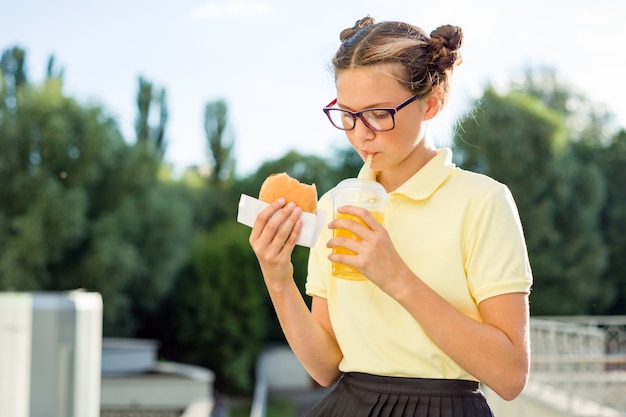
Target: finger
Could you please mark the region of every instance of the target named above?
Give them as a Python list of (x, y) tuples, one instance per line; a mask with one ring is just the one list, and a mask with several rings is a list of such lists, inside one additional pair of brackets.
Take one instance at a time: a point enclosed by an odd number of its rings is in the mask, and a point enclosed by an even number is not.
[(274, 230), (275, 237), (273, 240), (282, 247), (290, 238), (294, 230), (295, 226), (302, 214), (302, 209), (298, 207), (293, 203), (289, 203), (284, 209), (268, 222), (267, 228), (271, 231)]
[(291, 252), (299, 235), (301, 226), (296, 227), (302, 214), (302, 209), (298, 207), (293, 203), (289, 203), (279, 211), (274, 214), (265, 225), (263, 231), (257, 240), (253, 242), (253, 248), (258, 248), (254, 251), (264, 259), (276, 262), (281, 262), (290, 259)]
[(331, 249), (339, 248), (343, 248), (355, 253), (360, 253), (362, 246), (362, 241), (357, 240), (350, 237), (341, 236), (343, 237), (334, 237), (328, 240), (326, 246)]
[(360, 258), (358, 254), (343, 254), (345, 253), (340, 254), (332, 252), (328, 254), (328, 259), (332, 262), (347, 265), (359, 269), (360, 262), (359, 260)]
[(288, 239), (285, 242), (281, 250), (282, 254), (287, 254), (290, 256), (297, 242), (301, 232), (303, 226), (303, 222), (301, 218), (298, 218), (295, 223), (293, 227), (292, 231), (289, 235)]
[[(282, 245), (293, 227), (294, 222), (301, 214), (301, 209), (297, 208), (294, 203), (290, 203), (273, 212), (270, 210), (261, 212), (255, 223), (255, 228), (259, 229), (258, 234), (251, 236), (251, 240), (256, 240), (262, 245), (268, 245), (277, 239)], [(289, 220), (290, 216), (294, 216), (294, 219)], [(284, 226), (288, 229), (283, 230)], [(293, 213), (297, 210), (296, 214)]]
[(381, 224), (371, 212), (366, 209), (360, 207), (349, 205), (338, 207), (337, 211), (340, 213), (352, 215), (358, 217), (370, 230), (375, 230), (381, 226)]
[(371, 231), (370, 229), (360, 222), (352, 218), (342, 218), (338, 219), (334, 219), (328, 224), (328, 228), (335, 230), (345, 230), (361, 239), (369, 232)]
[(258, 239), (270, 219), (286, 204), (286, 200), (283, 198), (279, 198), (259, 212), (256, 217), (254, 222), (250, 239), (254, 240)]

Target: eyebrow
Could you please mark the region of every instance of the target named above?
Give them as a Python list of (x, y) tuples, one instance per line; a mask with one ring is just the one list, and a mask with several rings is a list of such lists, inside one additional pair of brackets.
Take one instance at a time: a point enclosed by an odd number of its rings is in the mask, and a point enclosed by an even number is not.
[(378, 104), (380, 103), (369, 105), (368, 107), (364, 107), (359, 110), (355, 110), (355, 109), (348, 106), (346, 106), (337, 101), (336, 104), (339, 107), (343, 109), (348, 110), (355, 112), (360, 111), (371, 109), (382, 108), (393, 108), (396, 106), (390, 105)]

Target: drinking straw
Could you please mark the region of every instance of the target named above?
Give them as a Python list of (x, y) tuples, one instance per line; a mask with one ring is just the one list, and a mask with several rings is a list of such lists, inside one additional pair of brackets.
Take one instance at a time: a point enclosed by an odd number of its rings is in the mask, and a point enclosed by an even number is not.
[(373, 156), (373, 154), (369, 153), (366, 159), (364, 170), (365, 176), (365, 178), (370, 178), (371, 176), (371, 169), (370, 167)]

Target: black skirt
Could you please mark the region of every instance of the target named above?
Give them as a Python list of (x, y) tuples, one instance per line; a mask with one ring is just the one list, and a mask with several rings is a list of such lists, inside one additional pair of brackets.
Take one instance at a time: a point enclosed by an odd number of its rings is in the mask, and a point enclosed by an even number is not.
[(308, 413), (306, 417), (494, 417), (477, 382), (464, 380), (409, 378), (379, 376), (361, 373), (344, 373), (336, 383), (327, 396), (323, 399)]

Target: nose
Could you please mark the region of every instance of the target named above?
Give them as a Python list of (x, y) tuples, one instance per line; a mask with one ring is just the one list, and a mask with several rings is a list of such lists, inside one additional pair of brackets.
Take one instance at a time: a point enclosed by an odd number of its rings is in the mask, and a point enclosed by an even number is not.
[(355, 126), (353, 130), (355, 137), (356, 138), (364, 140), (370, 140), (374, 138), (375, 132), (366, 126), (362, 119), (360, 117), (356, 117)]

